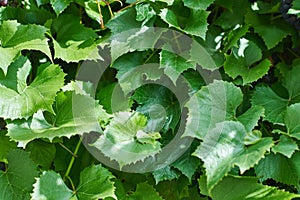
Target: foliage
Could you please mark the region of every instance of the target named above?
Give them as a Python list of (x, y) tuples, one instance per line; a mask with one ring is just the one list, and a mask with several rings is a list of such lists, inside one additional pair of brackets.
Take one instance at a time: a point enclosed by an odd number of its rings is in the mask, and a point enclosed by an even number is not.
[[(298, 1), (240, 0), (172, 0), (109, 1), (99, 0), (47, 0), (7, 1), (0, 0), (0, 186), (0, 199), (10, 200), (19, 199), (91, 200), (102, 199), (138, 200), (167, 199), (220, 199), (224, 200), (243, 199), (289, 199), (300, 198), (300, 43), (298, 27), (300, 5)], [(162, 162), (152, 171), (139, 167), (140, 173), (126, 172), (130, 167), (153, 161)], [(185, 151), (173, 159), (174, 154), (170, 153), (170, 163), (165, 164), (158, 155), (166, 150), (179, 152), (182, 147)], [(189, 146), (172, 144), (175, 139), (182, 141), (190, 140)], [(118, 166), (112, 167), (100, 162), (103, 157)], [(96, 76), (95, 71), (102, 76), (97, 80), (86, 78)], [(81, 71), (85, 66), (89, 70), (82, 76)], [(293, 23), (289, 25), (289, 19), (294, 19)], [(103, 156), (98, 158), (95, 152)]]

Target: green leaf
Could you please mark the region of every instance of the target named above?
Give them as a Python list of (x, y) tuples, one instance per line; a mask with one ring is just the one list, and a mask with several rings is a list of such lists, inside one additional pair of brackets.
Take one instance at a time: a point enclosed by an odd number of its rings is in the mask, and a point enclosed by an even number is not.
[(223, 179), (211, 192), (213, 200), (238, 200), (245, 199), (268, 200), (280, 200), (284, 199), (286, 200), (290, 200), (296, 197), (300, 196), (296, 194), (292, 194), (274, 187), (267, 186), (257, 183), (257, 179), (253, 177), (240, 177), (228, 176)]
[(287, 184), (292, 185), (298, 186), (299, 185), (300, 175), (300, 152), (296, 152), (290, 159), (280, 154), (274, 154), (272, 153), (267, 156), (259, 162), (259, 164), (255, 167), (255, 171), (257, 175), (260, 179), (262, 181), (269, 179), (267, 178), (271, 178), (276, 181)]
[(280, 138), (279, 143), (272, 148), (272, 151), (275, 153), (280, 153), (285, 156), (289, 158), (291, 158), (291, 157), (295, 151), (299, 150), (297, 143), (291, 138), (285, 135), (281, 135)]
[(288, 97), (284, 98), (281, 97), (272, 90), (271, 88), (263, 86), (264, 87), (257, 87), (253, 95), (252, 100), (252, 105), (256, 105), (263, 106), (265, 110), (265, 115), (264, 119), (273, 123), (283, 124), (284, 120), (284, 115), (287, 110), (288, 105), (300, 102), (300, 80), (297, 75), (300, 73), (300, 65), (295, 65), (291, 70), (284, 74), (283, 85), (287, 89), (288, 93)]
[[(45, 64), (43, 70), (36, 77), (30, 85), (27, 85), (25, 81), (29, 73), (31, 67), (26, 59), (24, 60), (24, 57), (20, 57), (17, 61), (10, 66), (12, 69), (7, 76), (3, 79), (0, 77), (0, 93), (3, 94), (0, 98), (0, 117), (8, 118), (12, 119), (23, 118), (28, 118), (37, 111), (41, 109), (53, 112), (52, 105), (57, 91), (63, 86), (64, 82), (64, 77), (65, 75), (62, 71), (59, 66), (53, 65)], [(20, 62), (21, 59), (26, 62)], [(23, 64), (23, 66), (19, 66), (19, 64)], [(10, 77), (14, 77), (14, 79), (10, 79)], [(1, 81), (1, 80), (5, 79), (2, 83)]]
[(50, 3), (57, 16), (63, 12), (69, 5), (72, 1), (73, 0), (50, 0)]
[(209, 6), (210, 5), (215, 1), (213, 0), (196, 0), (192, 1), (188, 0), (183, 0), (184, 4), (184, 6), (194, 9), (206, 10)]
[(37, 164), (41, 166), (49, 169), (55, 157), (56, 150), (55, 145), (41, 140), (35, 140), (31, 142), (26, 146), (26, 151), (30, 152), (30, 156), (33, 161)]
[(292, 7), (289, 9), (288, 14), (293, 14), (297, 15), (298, 19), (300, 16), (300, 5), (299, 1), (296, 1), (292, 3)]
[(81, 95), (75, 94), (72, 92), (68, 92), (62, 93), (62, 92), (57, 95), (55, 103), (53, 107), (55, 114), (45, 113), (39, 111), (33, 115), (33, 117), (27, 121), (23, 120), (16, 120), (11, 122), (7, 125), (8, 129), (8, 134), (13, 140), (22, 142), (26, 145), (28, 142), (37, 138), (46, 138), (52, 141), (56, 137), (67, 137), (69, 138), (74, 135), (92, 131), (101, 131), (99, 126), (98, 121), (106, 121), (110, 117), (95, 100), (88, 96)]
[(245, 17), (245, 19), (246, 23), (251, 24), (253, 27), (255, 32), (259, 34), (261, 36), (265, 43), (268, 49), (272, 49), (274, 47), (286, 37), (292, 33), (292, 28), (288, 23), (284, 23), (284, 19), (274, 20), (272, 19), (271, 15), (267, 16), (262, 15), (258, 15), (253, 12), (248, 12)]
[(260, 118), (264, 115), (264, 108), (260, 106), (252, 106), (245, 112), (241, 115), (237, 117), (237, 120), (243, 124), (245, 128), (248, 133), (252, 131), (254, 128), (254, 127), (258, 125), (258, 122)]
[(288, 134), (293, 137), (298, 138), (296, 139), (300, 140), (300, 126), (299, 122), (300, 110), (300, 103), (298, 103), (293, 105), (292, 105), (287, 108), (286, 114), (284, 119), (287, 129)]
[(80, 22), (80, 18), (72, 15), (66, 14), (62, 14), (53, 22), (52, 26), (53, 30), (52, 31), (52, 35), (57, 34), (54, 40), (53, 38), (54, 50), (54, 57), (59, 58), (68, 62), (77, 62), (83, 60), (93, 60), (102, 59), (99, 53), (97, 48), (98, 42), (96, 41), (99, 37), (92, 29), (85, 27)]
[(158, 64), (145, 64), (144, 61), (147, 55), (146, 52), (133, 52), (135, 53), (127, 54), (121, 57), (115, 62), (114, 61), (113, 68), (114, 68), (118, 70), (116, 77), (123, 91), (125, 96), (136, 89), (141, 86), (148, 80), (154, 81), (159, 79), (163, 74), (163, 69), (160, 69)]
[[(147, 125), (147, 118), (143, 115), (137, 112), (119, 112), (114, 114), (114, 117), (106, 128), (103, 135), (94, 143), (92, 145), (101, 151), (101, 152), (112, 160), (116, 160), (119, 164), (121, 169), (125, 165), (142, 161), (149, 156), (153, 156), (158, 153), (161, 149), (160, 144), (156, 139), (159, 133), (154, 134), (145, 132), (145, 129)], [(144, 137), (148, 135), (149, 141), (148, 139), (146, 143), (138, 139), (142, 136)], [(118, 151), (115, 150), (118, 149)]]
[(16, 21), (13, 20), (5, 21), (0, 25), (0, 64), (1, 68), (6, 75), (8, 67), (11, 64), (20, 52), (20, 51), (25, 49), (30, 50), (37, 50), (42, 52), (47, 55), (50, 60), (51, 58), (51, 53), (47, 43), (48, 39), (44, 36), (47, 30), (45, 27), (37, 25), (22, 25)]
[(156, 15), (156, 13), (153, 9), (149, 4), (137, 4), (135, 8), (136, 10), (136, 20), (139, 21), (143, 21), (142, 26), (146, 24), (150, 19)]
[(183, 72), (189, 69), (193, 69), (197, 68), (182, 57), (171, 52), (164, 50), (162, 50), (160, 54), (160, 60), (161, 68), (163, 68), (166, 75), (170, 77), (175, 86), (178, 78)]
[(226, 56), (226, 60), (224, 64), (224, 68), (226, 73), (231, 77), (235, 79), (239, 76), (241, 76), (243, 80), (244, 85), (258, 80), (260, 78), (264, 76), (268, 71), (271, 66), (271, 63), (269, 59), (265, 59), (261, 61), (256, 65), (252, 66), (255, 62), (259, 61), (262, 57), (261, 49), (254, 43), (245, 39), (242, 39), (240, 43), (239, 49), (237, 49), (235, 53), (234, 51), (228, 56)]
[(188, 136), (195, 137), (199, 139), (203, 139), (207, 132), (214, 127), (216, 123), (225, 121), (235, 119), (236, 115), (236, 110), (239, 105), (242, 101), (242, 93), (240, 89), (231, 83), (216, 80), (207, 86), (202, 87), (201, 90), (194, 94), (186, 104), (185, 106), (189, 109), (185, 133), (184, 132), (184, 136)]
[(115, 191), (114, 182), (111, 180), (115, 177), (108, 170), (100, 165), (93, 165), (84, 169), (80, 174), (80, 182), (77, 188), (76, 196), (78, 197), (78, 200), (83, 200), (90, 199), (92, 200), (103, 199), (107, 197), (111, 197), (115, 199), (117, 199), (114, 192)]
[(31, 196), (32, 200), (51, 199), (51, 200), (68, 199), (72, 196), (73, 192), (67, 187), (59, 174), (53, 171), (43, 171), (42, 175), (38, 178), (37, 179), (36, 183), (32, 186), (34, 186), (33, 193), (31, 193)]
[(210, 13), (204, 10), (191, 9), (191, 13), (184, 28), (181, 28), (178, 23), (176, 16), (174, 12), (166, 8), (164, 8), (159, 15), (162, 19), (164, 21), (170, 26), (168, 27), (173, 27), (186, 33), (189, 34), (201, 37), (201, 38), (205, 39), (208, 24), (207, 22), (207, 18), (209, 14)]
[(137, 186), (136, 191), (131, 195), (129, 197), (130, 200), (137, 200), (135, 199), (144, 200), (163, 200), (163, 199), (157, 192), (153, 187), (153, 186), (146, 183), (138, 183)]
[(166, 167), (156, 170), (153, 172), (152, 173), (154, 177), (156, 184), (157, 184), (162, 181), (167, 180), (177, 179), (178, 178), (178, 174), (177, 173), (174, 169), (169, 166), (166, 166)]
[(141, 87), (137, 89), (131, 98), (137, 102), (138, 106), (135, 110), (143, 114), (148, 117), (146, 130), (150, 132), (157, 132), (161, 131), (166, 132), (170, 129), (174, 131), (180, 119), (181, 111), (179, 102), (175, 95), (167, 88), (163, 86), (157, 85), (149, 84)]
[(193, 155), (198, 157), (204, 162), (204, 166), (206, 170), (207, 180), (207, 187), (210, 192), (214, 186), (230, 171), (234, 164), (236, 157), (242, 153), (244, 148), (243, 141), (246, 131), (244, 127), (241, 123), (237, 122), (229, 121), (225, 121), (227, 122), (218, 123), (214, 129), (210, 130), (206, 136), (201, 144), (193, 154)]
[(10, 150), (18, 148), (17, 147), (17, 143), (16, 143), (12, 141), (10, 141), (10, 138), (5, 135), (6, 133), (6, 131), (0, 130), (0, 147), (1, 145), (0, 152), (0, 162), (4, 162), (6, 163), (8, 162), (7, 159), (8, 154)]
[(66, 85), (61, 88), (63, 92), (70, 91), (74, 91), (76, 94), (85, 95), (93, 97), (94, 92), (94, 88), (92, 83), (91, 82), (87, 82), (81, 81), (75, 80), (77, 81), (72, 81)]
[(30, 200), (30, 193), (32, 190), (35, 179), (38, 175), (37, 167), (34, 163), (29, 157), (29, 153), (17, 149), (15, 150), (11, 150), (7, 158), (8, 160), (8, 168), (6, 172), (0, 171), (0, 199), (11, 200), (19, 199), (22, 200)]
[(189, 180), (191, 184), (192, 179), (192, 175), (193, 176), (200, 165), (200, 160), (197, 158), (191, 155), (190, 151), (185, 152), (180, 158), (173, 163), (172, 166), (179, 170), (189, 179)]

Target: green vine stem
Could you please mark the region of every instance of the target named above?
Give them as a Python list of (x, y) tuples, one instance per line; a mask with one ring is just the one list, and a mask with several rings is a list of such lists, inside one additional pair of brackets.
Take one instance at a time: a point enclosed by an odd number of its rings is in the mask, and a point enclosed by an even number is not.
[(74, 152), (69, 164), (66, 172), (63, 179), (66, 180), (67, 177), (69, 180), (69, 174), (74, 163), (76, 157), (73, 155), (77, 155), (79, 148), (81, 144), (81, 141), (80, 138), (77, 144)]
[(104, 23), (103, 17), (101, 9), (101, 6), (99, 0), (96, 0), (98, 8), (99, 13), (100, 27), (102, 29), (104, 29), (105, 28)]

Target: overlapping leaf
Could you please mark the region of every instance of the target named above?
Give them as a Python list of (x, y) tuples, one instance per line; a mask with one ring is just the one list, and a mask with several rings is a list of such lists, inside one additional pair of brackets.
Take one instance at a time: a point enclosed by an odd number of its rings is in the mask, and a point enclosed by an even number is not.
[(22, 25), (14, 20), (3, 21), (0, 27), (0, 67), (6, 75), (8, 67), (14, 60), (20, 52), (20, 51), (25, 49), (32, 50), (37, 50), (42, 52), (47, 55), (50, 59), (52, 58), (50, 50), (47, 43), (48, 39), (44, 36), (47, 30), (45, 27), (37, 25)]
[(8, 129), (8, 134), (12, 140), (21, 141), (25, 144), (29, 143), (28, 142), (37, 138), (46, 138), (52, 141), (56, 137), (70, 137), (77, 134), (82, 134), (86, 132), (95, 131), (101, 131), (99, 124), (99, 121), (106, 121), (110, 117), (95, 100), (88, 96), (78, 94), (74, 94), (70, 91), (64, 93), (62, 92), (57, 95), (55, 103), (53, 107), (55, 114), (45, 113), (39, 111), (33, 115), (33, 117), (28, 120), (17, 120), (13, 121), (7, 125)]
[(57, 92), (64, 84), (64, 77), (65, 75), (62, 71), (59, 66), (46, 64), (40, 67), (41, 71), (36, 77), (30, 85), (27, 85), (26, 80), (30, 72), (31, 66), (29, 61), (24, 57), (20, 57), (10, 66), (8, 72), (6, 76), (0, 74), (0, 93), (2, 94), (0, 97), (0, 117), (8, 118), (12, 119), (23, 118), (28, 118), (40, 109), (50, 111), (48, 112), (53, 112), (52, 105)]
[(112, 160), (116, 160), (119, 164), (120, 168), (125, 165), (142, 161), (149, 156), (153, 156), (161, 150), (160, 143), (156, 140), (160, 138), (160, 134), (157, 132), (152, 132), (148, 133), (144, 131), (147, 125), (147, 118), (143, 115), (139, 113), (135, 112), (119, 112), (115, 113), (114, 117), (106, 128), (103, 134), (95, 143), (91, 144), (101, 151), (101, 152)]

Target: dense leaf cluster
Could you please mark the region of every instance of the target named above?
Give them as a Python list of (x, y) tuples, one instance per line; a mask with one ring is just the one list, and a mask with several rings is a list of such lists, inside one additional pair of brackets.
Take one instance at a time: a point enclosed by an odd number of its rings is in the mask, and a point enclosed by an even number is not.
[[(234, 200), (247, 199), (276, 200), (300, 198), (300, 77), (300, 43), (299, 34), (294, 25), (286, 22), (286, 16), (299, 16), (300, 8), (298, 1), (288, 1), (289, 8), (282, 12), (283, 5), (280, 1), (260, 0), (256, 1), (240, 0), (142, 0), (110, 1), (98, 0), (14, 0), (0, 1), (0, 84), (0, 200), (31, 199), (53, 199), (57, 200), (70, 199), (86, 200), (93, 199), (146, 199), (199, 199)], [(168, 165), (150, 172), (136, 174), (120, 171), (100, 163), (82, 143), (89, 133), (89, 146), (116, 163), (121, 168), (155, 158), (174, 138), (182, 130), (181, 139), (190, 138), (193, 142), (180, 157)], [(77, 78), (81, 66), (86, 62), (95, 64), (110, 60), (108, 68), (98, 68), (104, 76), (96, 83)]]

